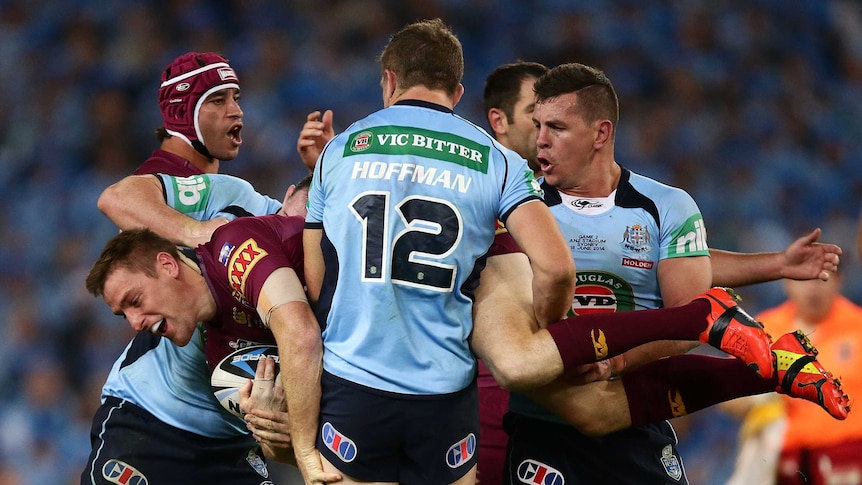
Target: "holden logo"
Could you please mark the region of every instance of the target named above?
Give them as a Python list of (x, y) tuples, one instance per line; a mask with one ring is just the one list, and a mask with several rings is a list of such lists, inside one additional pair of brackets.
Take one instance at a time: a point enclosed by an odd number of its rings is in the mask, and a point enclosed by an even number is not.
[(176, 86), (176, 90), (181, 92), (184, 91), (188, 90), (190, 87), (190, 83), (184, 82), (182, 83), (181, 83)]

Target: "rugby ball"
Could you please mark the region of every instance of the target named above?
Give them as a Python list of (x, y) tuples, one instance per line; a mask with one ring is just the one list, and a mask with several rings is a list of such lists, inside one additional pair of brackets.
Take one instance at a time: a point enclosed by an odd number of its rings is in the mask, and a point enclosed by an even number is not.
[(240, 409), (239, 389), (250, 379), (254, 379), (258, 362), (270, 355), (275, 358), (276, 366), (276, 379), (278, 379), (279, 370), (278, 349), (273, 345), (255, 345), (241, 348), (233, 352), (220, 361), (213, 371), (211, 377), (211, 388), (217, 400), (230, 413), (242, 419), (243, 415)]

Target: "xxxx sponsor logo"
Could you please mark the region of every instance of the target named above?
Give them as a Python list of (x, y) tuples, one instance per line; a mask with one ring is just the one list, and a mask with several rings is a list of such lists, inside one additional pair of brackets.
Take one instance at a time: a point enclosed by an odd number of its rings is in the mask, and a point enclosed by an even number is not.
[(238, 299), (243, 299), (248, 275), (250, 274), (256, 264), (269, 254), (261, 248), (252, 237), (238, 246), (236, 250), (228, 261), (228, 275), (233, 292), (233, 296)]

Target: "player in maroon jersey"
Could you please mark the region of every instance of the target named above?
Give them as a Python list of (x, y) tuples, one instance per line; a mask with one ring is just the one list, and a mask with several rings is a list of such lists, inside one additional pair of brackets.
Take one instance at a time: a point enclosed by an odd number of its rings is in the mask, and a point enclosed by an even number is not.
[(240, 218), (216, 230), (210, 242), (192, 251), (181, 251), (171, 242), (146, 229), (124, 231), (110, 240), (87, 277), (87, 288), (93, 294), (102, 296), (116, 314), (124, 315), (134, 329), (161, 335), (180, 347), (189, 343), (199, 322), (204, 322), (207, 358), (210, 363), (215, 363), (240, 345), (254, 343), (278, 344), (282, 380), (290, 416), (292, 441), (300, 470), (309, 483), (331, 482), (341, 479), (338, 475), (323, 472), (319, 455), (315, 448), (320, 392), (319, 378), (322, 348), (319, 327), (305, 297), (301, 239), (304, 220), (300, 217), (273, 216)]

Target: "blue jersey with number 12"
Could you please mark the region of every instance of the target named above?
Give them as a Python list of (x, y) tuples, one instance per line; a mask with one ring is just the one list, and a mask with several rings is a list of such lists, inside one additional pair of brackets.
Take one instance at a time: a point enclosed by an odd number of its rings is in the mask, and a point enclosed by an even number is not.
[(306, 228), (323, 228), (323, 251), (326, 269), (318, 310), (318, 319), (324, 323), (324, 368), (334, 375), (368, 387), (404, 394), (429, 395), (456, 392), (466, 387), (475, 376), (476, 363), (467, 341), (472, 329), (472, 292), (495, 232), (495, 219), (503, 220), (519, 205), (538, 198), (540, 190), (524, 159), (495, 142), (486, 132), (441, 106), (412, 101), (385, 108), (355, 123), (328, 144), (316, 166), (310, 193)]

